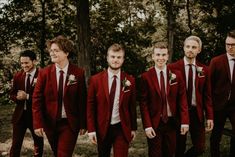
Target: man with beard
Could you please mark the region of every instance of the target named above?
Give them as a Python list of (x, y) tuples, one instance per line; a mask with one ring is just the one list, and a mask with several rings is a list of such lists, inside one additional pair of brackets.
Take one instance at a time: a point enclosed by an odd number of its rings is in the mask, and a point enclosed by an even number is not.
[(33, 129), (32, 114), (32, 96), (34, 88), (35, 85), (37, 80), (38, 70), (35, 65), (36, 65), (36, 55), (33, 51), (29, 50), (27, 50), (20, 53), (20, 62), (22, 69), (22, 70), (15, 75), (13, 81), (13, 86), (10, 95), (11, 99), (16, 103), (16, 107), (12, 118), (13, 128), (13, 136), (12, 145), (10, 151), (10, 157), (20, 157), (20, 153), (24, 136), (26, 132), (26, 131), (28, 127), (32, 135), (34, 142), (34, 151), (33, 156), (36, 157), (42, 157), (43, 153), (43, 138), (41, 137), (36, 136)]
[[(191, 137), (193, 146), (185, 153), (186, 145), (186, 139), (187, 135), (182, 135), (178, 134), (176, 157), (196, 157), (200, 155), (204, 152), (205, 148), (205, 131), (211, 131), (213, 127), (213, 112), (211, 96), (211, 91), (209, 75), (208, 68), (196, 60), (196, 56), (201, 52), (202, 44), (201, 39), (196, 36), (190, 36), (185, 39), (184, 44), (184, 58), (170, 65), (171, 68), (181, 71), (183, 77), (184, 83), (187, 88), (187, 97), (190, 123), (189, 130)], [(206, 130), (204, 124), (204, 114), (206, 117)]]
[(121, 68), (123, 64), (125, 52), (122, 46), (118, 44), (114, 44), (109, 47), (107, 52), (107, 56), (108, 68), (104, 71), (97, 74), (91, 77), (88, 91), (87, 106), (87, 123), (89, 139), (91, 140), (91, 142), (98, 145), (98, 157), (110, 157), (111, 148), (113, 147), (114, 157), (127, 157), (129, 144), (135, 137), (135, 130), (137, 129), (136, 114), (136, 100), (135, 79), (131, 76), (126, 73), (121, 71)]

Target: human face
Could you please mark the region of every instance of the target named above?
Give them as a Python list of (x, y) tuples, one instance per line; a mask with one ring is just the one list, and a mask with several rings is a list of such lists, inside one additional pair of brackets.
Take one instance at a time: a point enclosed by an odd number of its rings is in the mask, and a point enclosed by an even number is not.
[(230, 55), (234, 57), (235, 57), (235, 38), (229, 37), (227, 37), (225, 42), (226, 44), (226, 52)]
[(190, 60), (195, 59), (197, 55), (198, 54), (200, 53), (201, 49), (198, 42), (194, 40), (186, 40), (184, 44), (184, 53), (186, 58)]
[(50, 54), (51, 60), (53, 63), (56, 63), (60, 65), (64, 63), (64, 62), (68, 60), (68, 58), (67, 58), (69, 53), (63, 52), (65, 51), (61, 50), (57, 44), (53, 43), (51, 46), (50, 50)]
[(26, 72), (31, 73), (29, 72), (33, 71), (33, 70), (35, 66), (35, 61), (36, 63), (35, 59), (33, 62), (30, 58), (31, 57), (22, 57), (24, 56), (20, 57), (20, 62), (21, 66), (25, 73)]
[(152, 54), (152, 58), (155, 63), (155, 66), (160, 69), (163, 69), (167, 62), (169, 57), (168, 53), (168, 49), (166, 48), (154, 48), (154, 53)]
[(115, 52), (111, 50), (110, 50), (107, 55), (107, 61), (110, 69), (115, 70), (116, 70), (120, 69), (124, 61), (124, 52), (122, 50), (118, 51), (115, 51)]

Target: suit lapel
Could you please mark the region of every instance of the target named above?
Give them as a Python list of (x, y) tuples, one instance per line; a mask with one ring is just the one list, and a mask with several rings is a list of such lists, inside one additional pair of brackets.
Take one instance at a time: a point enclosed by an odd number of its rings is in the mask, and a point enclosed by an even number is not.
[(101, 81), (102, 81), (103, 86), (106, 99), (107, 99), (108, 105), (110, 101), (109, 100), (109, 95), (108, 80), (108, 72), (106, 71), (104, 71), (102, 77)]
[[(72, 74), (73, 74), (73, 69), (70, 63), (69, 63), (68, 67), (67, 76), (65, 76), (65, 80), (64, 89), (64, 97), (67, 92), (69, 85), (67, 85), (68, 83), (68, 76)], [(77, 83), (78, 83), (78, 82), (77, 81)]]
[(179, 62), (180, 66), (179, 64), (180, 70), (182, 72), (182, 76), (185, 84), (185, 87), (187, 87), (186, 84), (186, 75), (185, 71), (184, 60), (183, 59)]
[(23, 82), (22, 86), (23, 84), (22, 90), (23, 88), (25, 92), (26, 90), (26, 82), (25, 81), (26, 77), (26, 73), (24, 71), (23, 74), (21, 78), (20, 77), (20, 82)]
[(231, 77), (229, 65), (228, 59), (226, 54), (225, 53), (222, 61), (223, 62), (222, 65), (226, 66), (224, 68), (226, 72), (228, 75), (229, 80), (232, 82)]
[(153, 69), (150, 69), (150, 77), (152, 80), (154, 86), (158, 94), (161, 95), (160, 88), (159, 89), (159, 84), (157, 74), (155, 68), (151, 68)]
[(120, 107), (123, 103), (121, 102), (123, 102), (123, 98), (124, 92), (122, 89), (123, 89), (123, 84), (122, 83), (125, 78), (126, 77), (124, 72), (121, 72), (120, 86), (120, 94), (119, 98), (120, 102), (119, 100), (119, 105)]
[(53, 90), (54, 96), (57, 98), (58, 97), (57, 90), (58, 87), (57, 86), (56, 71), (55, 65), (52, 65), (50, 73), (51, 83), (51, 87)]
[(166, 89), (167, 91), (166, 96), (170, 95), (169, 94), (170, 89), (170, 85), (169, 81), (170, 83), (169, 78), (169, 72), (170, 72), (167, 67), (167, 73), (166, 78), (167, 76), (166, 81)]

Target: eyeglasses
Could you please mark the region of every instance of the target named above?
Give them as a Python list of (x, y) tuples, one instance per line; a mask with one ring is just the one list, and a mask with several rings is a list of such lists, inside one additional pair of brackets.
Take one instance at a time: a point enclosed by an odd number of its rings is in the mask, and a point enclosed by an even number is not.
[(230, 47), (234, 48), (235, 47), (235, 43), (226, 43), (227, 48), (228, 47)]

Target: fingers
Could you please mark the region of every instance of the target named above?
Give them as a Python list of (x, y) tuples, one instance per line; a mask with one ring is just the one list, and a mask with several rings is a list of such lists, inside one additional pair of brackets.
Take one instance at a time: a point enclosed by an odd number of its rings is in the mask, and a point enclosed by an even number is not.
[(90, 140), (92, 144), (97, 144), (97, 139), (96, 135), (92, 134), (94, 135), (89, 135), (88, 133), (89, 139)]
[(207, 125), (205, 130), (207, 131), (207, 132), (212, 130), (214, 126), (213, 120), (207, 120)]
[(84, 135), (86, 133), (86, 129), (80, 129), (79, 134), (80, 135)]
[(155, 137), (156, 135), (156, 134), (153, 128), (151, 128), (145, 131), (147, 137), (151, 139)]
[(181, 127), (181, 135), (185, 135), (188, 131), (190, 129), (187, 127)]
[(44, 136), (44, 133), (43, 128), (38, 128), (40, 129), (35, 129), (34, 131), (37, 136), (42, 137)]
[(131, 131), (131, 136), (133, 141), (134, 140), (136, 136), (136, 132), (135, 131)]

